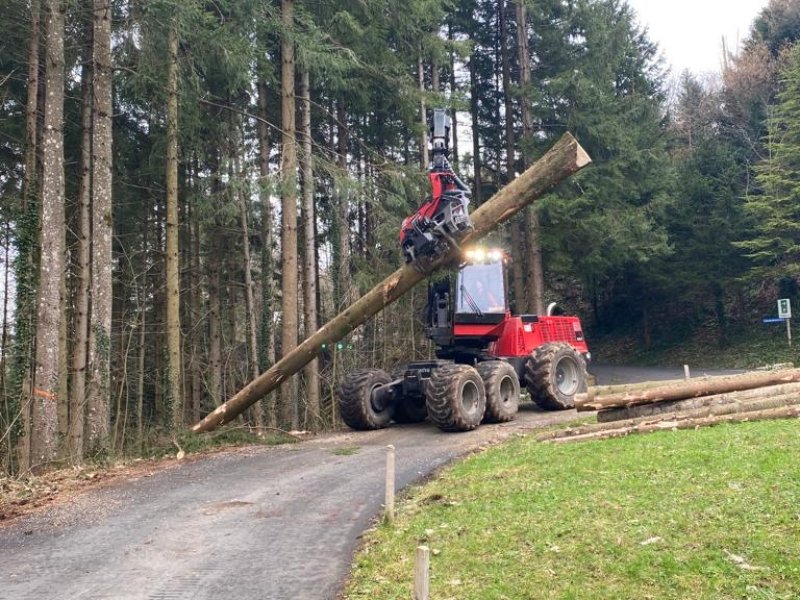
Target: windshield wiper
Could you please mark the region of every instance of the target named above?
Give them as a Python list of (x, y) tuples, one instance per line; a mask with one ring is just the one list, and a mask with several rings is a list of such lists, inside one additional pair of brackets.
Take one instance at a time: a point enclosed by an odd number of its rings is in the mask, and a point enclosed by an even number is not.
[(467, 290), (464, 284), (461, 283), (460, 290), (464, 298), (468, 302), (469, 306), (480, 318), (483, 314), (475, 300)]

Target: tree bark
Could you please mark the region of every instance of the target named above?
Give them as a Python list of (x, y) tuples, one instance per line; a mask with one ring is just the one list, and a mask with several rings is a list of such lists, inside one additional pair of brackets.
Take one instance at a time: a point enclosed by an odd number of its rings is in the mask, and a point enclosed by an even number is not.
[(800, 406), (793, 405), (767, 409), (763, 410), (747, 411), (708, 417), (690, 418), (683, 420), (667, 420), (630, 426), (604, 431), (599, 431), (570, 437), (551, 439), (551, 443), (564, 443), (614, 438), (627, 436), (632, 434), (649, 433), (657, 431), (670, 430), (693, 429), (725, 423), (758, 421), (766, 420), (796, 418), (800, 416)]
[(63, 312), (61, 304), (61, 279), (64, 275), (65, 234), (64, 121), (64, 53), (65, 5), (59, 0), (48, 0), (46, 7), (46, 91), (43, 142), (43, 174), (41, 196), (41, 259), (39, 271), (39, 291), (38, 295), (36, 361), (33, 392), (31, 438), (31, 466), (43, 466), (51, 462), (57, 455), (57, 388), (59, 384), (59, 333)]
[(28, 76), (27, 87), (25, 156), (20, 207), (20, 214), (28, 221), (24, 227), (18, 227), (16, 238), (19, 265), (15, 268), (16, 290), (14, 360), (13, 394), (19, 397), (18, 407), (22, 428), (21, 435), (17, 445), (17, 460), (20, 471), (26, 471), (30, 466), (30, 447), (31, 415), (33, 398), (30, 386), (33, 375), (35, 358), (36, 278), (35, 246), (38, 242), (36, 236), (38, 213), (36, 198), (36, 184), (39, 178), (37, 166), (39, 130), (38, 126), (39, 88), (41, 13), (41, 0), (30, 0), (30, 30), (28, 52)]
[(612, 385), (589, 386), (586, 393), (576, 394), (575, 399), (579, 402), (587, 402), (597, 398), (614, 394), (638, 391), (640, 390), (682, 383), (687, 381), (684, 377), (679, 379), (663, 380), (656, 380), (641, 382)]
[(174, 432), (183, 425), (183, 410), (181, 388), (181, 372), (182, 368), (181, 353), (179, 255), (178, 188), (178, 48), (179, 41), (176, 18), (169, 25), (168, 42), (167, 89), (166, 146), (166, 204), (165, 259), (166, 319), (167, 354), (166, 389), (169, 396), (170, 416), (170, 426)]
[[(502, 79), (505, 115), (506, 174), (507, 182), (513, 181), (515, 175), (515, 144), (512, 93), (512, 86), (510, 62), (507, 40), (507, 9), (506, 0), (501, 0), (498, 4), (500, 32), (500, 44), (502, 63)], [(516, 305), (520, 311), (526, 308), (524, 272), (525, 262), (525, 251), (521, 226), (522, 215), (518, 215), (508, 224), (511, 231), (512, 255), (511, 268), (513, 292)]]
[[(294, 47), (290, 33), (294, 27), (294, 0), (282, 0), (282, 23), (285, 29), (281, 44), (282, 65), (281, 74), (282, 102), (282, 162), (281, 166), (282, 184), (282, 263), (282, 310), (281, 351), (282, 357), (286, 357), (297, 347), (298, 335), (298, 266), (297, 243), (297, 167), (295, 109), (295, 70)], [(292, 429), (298, 429), (299, 413), (297, 390), (297, 380), (294, 376), (295, 371), (286, 378), (281, 389), (282, 422), (291, 424)]]
[(470, 107), (472, 128), (473, 162), (473, 200), (476, 205), (481, 205), (482, 201), (482, 187), (481, 166), (480, 143), (479, 118), (478, 112), (479, 106), (479, 101), (477, 91), (477, 81), (478, 77), (477, 70), (475, 63), (476, 58), (474, 52), (469, 62), (470, 82)]
[(641, 417), (653, 417), (657, 415), (701, 408), (721, 404), (726, 404), (773, 396), (800, 392), (800, 383), (789, 383), (778, 385), (754, 388), (749, 390), (738, 391), (682, 400), (677, 400), (640, 405), (622, 408), (612, 408), (599, 411), (597, 415), (598, 422), (611, 422)]
[[(274, 270), (273, 253), (272, 210), (270, 195), (269, 176), (270, 142), (267, 120), (267, 84), (262, 79), (258, 84), (258, 113), (260, 118), (258, 122), (259, 172), (259, 198), (261, 206), (261, 235), (262, 239), (261, 262), (262, 311), (261, 330), (261, 367), (264, 371), (275, 363), (274, 304), (274, 295), (273, 274)], [(267, 425), (275, 428), (277, 421), (274, 401), (267, 401)]]
[[(208, 431), (232, 419), (251, 404), (271, 391), (317, 356), (323, 346), (334, 343), (406, 293), (427, 276), (410, 264), (396, 271), (298, 346), (294, 352), (284, 354), (281, 360), (193, 427), (194, 432)], [(566, 135), (534, 165), (472, 214), (474, 229), (463, 241), (467, 243), (481, 238), (559, 183), (591, 162), (590, 158), (570, 134)], [(428, 273), (458, 261), (459, 249), (453, 250), (431, 264)]]
[[(520, 102), (523, 131), (523, 160), (526, 167), (532, 163), (530, 152), (524, 142), (531, 143), (534, 133), (534, 121), (528, 96), (531, 79), (531, 73), (528, 43), (527, 10), (525, 3), (521, 0), (517, 0), (516, 10), (517, 22), (517, 51), (520, 68)], [(544, 297), (544, 277), (538, 218), (535, 208), (531, 207), (526, 210), (523, 220), (526, 224), (527, 250), (526, 262), (527, 266), (527, 311), (536, 314), (545, 314)]]
[(800, 405), (800, 396), (795, 392), (783, 394), (775, 394), (767, 397), (742, 400), (728, 398), (718, 403), (679, 412), (673, 411), (654, 416), (644, 416), (617, 421), (600, 423), (548, 432), (537, 436), (537, 440), (542, 441), (553, 439), (585, 435), (605, 431), (610, 431), (638, 426), (644, 424), (653, 424), (663, 422), (670, 422), (758, 411)]
[(93, 93), (94, 99), (92, 133), (92, 267), (91, 313), (89, 331), (89, 347), (86, 448), (95, 451), (108, 448), (110, 408), (112, 292), (112, 76), (111, 53), (111, 0), (94, 0), (93, 66)]
[[(314, 192), (314, 180), (313, 176), (310, 84), (309, 71), (305, 70), (301, 77), (301, 89), (303, 144), (303, 151), (301, 155), (301, 165), (303, 188), (304, 268), (304, 333), (306, 338), (318, 329), (317, 319), (316, 250)], [(314, 430), (320, 429), (320, 389), (318, 360), (314, 357), (304, 369), (306, 399), (308, 418), (307, 428)]]
[(428, 169), (429, 162), (428, 145), (428, 131), (427, 114), (425, 96), (425, 79), (424, 66), (421, 46), (420, 48), (417, 62), (418, 78), (418, 86), (420, 101), (420, 112), (419, 121), (421, 129), (420, 136), (420, 155), (421, 169), (424, 171)]
[[(255, 378), (259, 373), (257, 349), (257, 330), (255, 310), (255, 304), (251, 266), (250, 235), (248, 220), (249, 207), (248, 202), (248, 195), (240, 188), (239, 198), (242, 235), (244, 283), (245, 287), (244, 291), (245, 297), (247, 332), (247, 352), (249, 371), (249, 376)], [(257, 401), (252, 408), (252, 421), (257, 430), (261, 430), (264, 426), (264, 416), (261, 404)], [(237, 169), (242, 185), (246, 179), (246, 174)]]
[(68, 453), (73, 464), (81, 464), (83, 460), (84, 426), (88, 356), (89, 316), (89, 305), (91, 281), (91, 197), (92, 118), (93, 103), (91, 62), (85, 57), (81, 76), (82, 94), (82, 125), (79, 191), (78, 196), (77, 239), (75, 252), (77, 265), (73, 320), (73, 342), (71, 362), (71, 378), (69, 402), (69, 418), (67, 439)]
[[(349, 305), (352, 300), (350, 269), (350, 237), (349, 198), (344, 185), (340, 185), (337, 192), (338, 206), (337, 216), (339, 233), (339, 270), (337, 280), (339, 290), (338, 299), (345, 306)], [(344, 109), (344, 102), (340, 100), (337, 104), (337, 124), (338, 164), (340, 171), (339, 177), (343, 178), (347, 177), (348, 134), (346, 124), (346, 113)]]
[(780, 371), (773, 371), (761, 373), (746, 373), (739, 375), (701, 378), (683, 381), (676, 384), (668, 385), (636, 391), (613, 394), (584, 402), (576, 402), (576, 410), (581, 411), (587, 411), (632, 406), (674, 400), (679, 400), (743, 390), (791, 382), (800, 381), (800, 369), (789, 369)]

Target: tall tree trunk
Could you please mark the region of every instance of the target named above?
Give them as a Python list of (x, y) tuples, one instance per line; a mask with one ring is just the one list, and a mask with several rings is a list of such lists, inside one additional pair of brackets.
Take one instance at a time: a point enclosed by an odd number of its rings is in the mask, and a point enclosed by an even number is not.
[[(304, 269), (304, 338), (308, 337), (317, 330), (316, 240), (315, 232), (314, 184), (312, 158), (312, 145), (310, 79), (309, 72), (305, 69), (301, 76), (302, 132), (303, 147), (301, 157), (301, 165), (303, 188)], [(308, 412), (308, 429), (317, 430), (320, 426), (320, 394), (318, 361), (315, 357), (306, 367), (304, 371), (306, 386), (305, 393)]]
[(476, 205), (480, 205), (482, 201), (481, 158), (480, 153), (480, 141), (478, 111), (477, 78), (478, 78), (477, 69), (475, 63), (475, 54), (473, 53), (469, 63), (470, 77), (470, 106), (472, 125), (473, 155), (473, 197)]
[[(452, 133), (453, 141), (451, 157), (451, 163), (455, 171), (459, 171), (459, 163), (460, 159), (459, 155), (458, 138), (458, 120), (457, 111), (454, 106), (451, 110)], [(452, 24), (448, 23), (448, 39), (451, 43), (449, 54), (450, 69), (449, 72), (449, 81), (451, 97), (452, 101), (455, 102), (457, 92), (457, 88), (455, 70), (455, 52), (452, 46), (453, 38)]]
[[(202, 291), (201, 258), (201, 241), (200, 219), (195, 208), (192, 204), (189, 220), (191, 231), (191, 251), (190, 255), (191, 267), (191, 298), (190, 302), (192, 323), (199, 323), (203, 321), (202, 308)], [(201, 412), (202, 386), (203, 375), (200, 363), (203, 345), (203, 329), (194, 326), (192, 336), (191, 379), (191, 411), (193, 422)], [(197, 176), (199, 169), (195, 158), (194, 171), (194, 185), (199, 187)]]
[(420, 126), (421, 130), (420, 137), (420, 157), (422, 170), (427, 170), (429, 164), (428, 145), (428, 128), (425, 95), (425, 77), (423, 60), (421, 47), (420, 46), (418, 60), (418, 86), (420, 97)]
[(111, 54), (111, 0), (94, 0), (93, 73), (93, 91), (94, 99), (92, 143), (92, 275), (91, 312), (89, 331), (89, 380), (87, 401), (86, 446), (93, 451), (108, 448), (110, 408), (111, 330), (113, 294), (112, 289), (112, 81)]
[(181, 366), (180, 293), (179, 262), (178, 181), (178, 37), (177, 24), (174, 20), (170, 26), (168, 42), (169, 54), (167, 77), (166, 169), (166, 239), (165, 243), (166, 323), (168, 362), (166, 370), (170, 409), (170, 422), (173, 432), (183, 425), (183, 412), (181, 388)]
[[(500, 33), (500, 47), (502, 63), (502, 80), (505, 116), (506, 176), (508, 183), (515, 178), (515, 145), (511, 72), (508, 45), (507, 8), (506, 1), (501, 0), (498, 5)], [(525, 305), (525, 287), (524, 276), (525, 252), (522, 241), (523, 237), (521, 229), (521, 215), (517, 215), (509, 224), (511, 232), (512, 254), (513, 259), (511, 265), (513, 290), (516, 307), (521, 310)]]
[[(239, 197), (243, 255), (244, 263), (243, 268), (245, 289), (244, 289), (246, 312), (247, 334), (247, 352), (249, 375), (254, 378), (259, 374), (258, 357), (257, 330), (253, 284), (251, 265), (250, 232), (248, 220), (249, 208), (249, 196), (246, 192), (243, 185), (248, 175), (237, 167), (236, 171), (241, 179)], [(251, 420), (256, 429), (261, 430), (264, 425), (264, 415), (261, 403), (255, 403), (251, 410)]]
[[(337, 277), (339, 292), (335, 300), (345, 305), (349, 304), (352, 299), (350, 269), (350, 234), (349, 211), (349, 199), (345, 185), (341, 185), (338, 194), (337, 228), (339, 232), (339, 266)], [(337, 132), (339, 177), (343, 179), (348, 178), (347, 161), (349, 144), (344, 101), (340, 100), (337, 104)]]
[[(297, 172), (297, 164), (295, 116), (295, 63), (293, 39), (290, 32), (294, 30), (294, 0), (282, 0), (282, 21), (285, 31), (281, 43), (282, 66), (281, 73), (282, 101), (282, 191), (282, 313), (281, 353), (284, 357), (298, 345), (298, 269), (297, 242)], [(290, 422), (293, 429), (297, 429), (299, 418), (296, 377), (292, 376), (283, 384), (281, 392), (282, 418), (283, 423)]]
[[(34, 372), (36, 304), (35, 300), (37, 275), (36, 271), (35, 248), (38, 244), (37, 233), (39, 220), (36, 184), (40, 175), (37, 171), (39, 129), (38, 125), (39, 103), (42, 99), (39, 93), (41, 10), (40, 0), (32, 0), (30, 4), (30, 31), (28, 51), (28, 78), (27, 87), (25, 157), (20, 208), (20, 218), (16, 238), (18, 256), (15, 271), (16, 289), (15, 332), (12, 386), (10, 394), (19, 399), (16, 408), (20, 413), (21, 433), (17, 448), (17, 462), (21, 471), (27, 470), (30, 466), (30, 441), (32, 397), (31, 383)], [(9, 423), (14, 420), (14, 415), (9, 415)]]
[[(524, 143), (532, 143), (534, 125), (529, 98), (531, 79), (530, 59), (528, 45), (527, 10), (526, 6), (522, 0), (517, 0), (516, 10), (517, 22), (517, 51), (520, 68), (520, 102), (523, 132), (523, 159), (525, 168), (534, 162)], [(535, 207), (529, 207), (525, 212), (524, 217), (527, 221), (526, 234), (527, 232), (528, 302), (527, 310), (536, 314), (544, 314), (545, 310), (544, 301), (544, 277), (538, 218)]]
[[(274, 301), (274, 293), (273, 274), (274, 270), (273, 253), (272, 209), (270, 195), (269, 176), (270, 143), (267, 108), (267, 84), (262, 79), (258, 84), (258, 119), (259, 175), (259, 196), (261, 208), (261, 235), (262, 239), (261, 264), (262, 317), (261, 322), (261, 369), (265, 370), (275, 362)], [(267, 400), (267, 425), (275, 428), (277, 421), (274, 398)]]
[(61, 304), (61, 279), (64, 275), (65, 239), (64, 122), (64, 37), (65, 5), (59, 0), (48, 0), (46, 7), (46, 65), (45, 76), (47, 93), (45, 104), (43, 146), (43, 175), (41, 195), (41, 262), (39, 272), (39, 285), (37, 319), (36, 367), (34, 379), (31, 436), (31, 462), (33, 467), (50, 463), (57, 455), (57, 388), (59, 384), (59, 333), (63, 312)]
[(69, 401), (68, 452), (73, 464), (81, 464), (83, 460), (84, 424), (86, 393), (86, 380), (88, 360), (89, 306), (91, 279), (91, 208), (92, 106), (93, 100), (91, 63), (86, 56), (82, 69), (82, 126), (79, 191), (78, 196), (77, 240), (75, 253), (77, 264), (75, 287), (73, 328), (73, 342), (71, 362), (71, 380)]

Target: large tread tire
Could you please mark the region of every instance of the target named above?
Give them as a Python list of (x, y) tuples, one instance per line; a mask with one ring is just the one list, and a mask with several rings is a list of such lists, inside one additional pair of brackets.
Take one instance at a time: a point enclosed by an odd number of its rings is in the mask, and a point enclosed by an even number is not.
[(504, 361), (487, 361), (478, 364), (476, 368), (484, 383), (486, 395), (486, 407), (483, 421), (487, 423), (494, 423), (507, 422), (514, 419), (518, 411), (520, 395), (520, 381), (513, 366)]
[(483, 381), (476, 369), (467, 365), (449, 364), (436, 368), (431, 375), (427, 390), (427, 409), (429, 418), (443, 431), (459, 432), (475, 429), (480, 423), (485, 413), (486, 397)]
[(561, 342), (544, 344), (533, 351), (526, 362), (526, 384), (531, 397), (536, 404), (547, 410), (563, 410), (573, 408), (576, 394), (585, 392), (587, 388), (587, 376), (585, 359), (571, 345)]
[[(393, 419), (396, 423), (418, 423), (424, 421), (427, 416), (426, 398), (420, 394), (419, 396), (403, 396), (398, 398), (394, 408)], [(391, 375), (392, 382), (403, 377), (407, 368), (407, 364), (399, 364), (392, 368)]]
[(343, 379), (338, 390), (340, 414), (344, 422), (350, 427), (357, 430), (372, 430), (386, 427), (392, 419), (392, 406), (380, 411), (376, 410), (371, 401), (371, 393), (377, 387), (391, 382), (390, 376), (384, 371), (379, 369), (362, 369), (347, 374)]

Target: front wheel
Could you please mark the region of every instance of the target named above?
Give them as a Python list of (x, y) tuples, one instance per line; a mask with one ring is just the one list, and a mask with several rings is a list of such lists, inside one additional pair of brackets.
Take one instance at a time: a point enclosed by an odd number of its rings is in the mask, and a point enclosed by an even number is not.
[(584, 359), (571, 345), (561, 342), (544, 344), (532, 352), (526, 363), (526, 381), (528, 390), (534, 402), (544, 409), (553, 410), (560, 410), (574, 408), (575, 395), (586, 391), (586, 367)]
[(486, 394), (483, 381), (477, 370), (467, 365), (449, 364), (437, 368), (432, 372), (427, 389), (427, 406), (429, 418), (443, 431), (468, 431), (476, 428), (480, 423), (484, 415), (486, 403)]
[(384, 371), (379, 369), (361, 369), (348, 374), (343, 379), (338, 390), (340, 414), (343, 420), (349, 427), (359, 430), (371, 430), (386, 427), (392, 419), (391, 405), (381, 406), (375, 402), (373, 392), (378, 388), (391, 382), (389, 375)]

